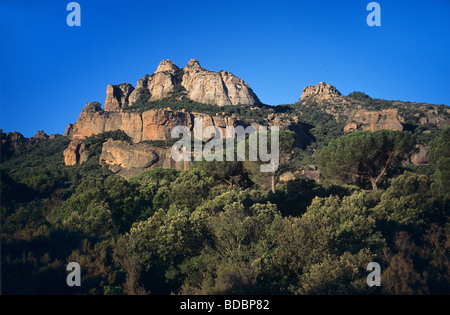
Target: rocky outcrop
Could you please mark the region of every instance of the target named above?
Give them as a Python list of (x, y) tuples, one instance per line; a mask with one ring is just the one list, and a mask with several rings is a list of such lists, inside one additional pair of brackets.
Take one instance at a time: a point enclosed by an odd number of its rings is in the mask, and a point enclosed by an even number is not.
[(104, 111), (93, 103), (89, 103), (81, 113), (76, 123), (68, 125), (65, 135), (69, 137), (73, 140), (77, 139), (81, 140), (92, 135), (115, 130), (122, 130), (130, 136), (135, 143), (148, 140), (167, 140), (171, 139), (171, 133), (174, 127), (179, 126), (186, 126), (192, 131), (195, 119), (203, 119), (203, 127), (216, 126), (224, 132), (227, 126), (236, 126), (241, 124), (234, 115), (217, 115), (213, 116), (199, 113), (190, 113), (183, 110), (179, 111), (175, 111), (170, 109), (154, 109), (142, 112), (136, 112), (120, 111), (112, 112)]
[(48, 135), (42, 130), (38, 130), (33, 137), (27, 138), (18, 132), (9, 132), (5, 134), (2, 131), (1, 135), (2, 151), (1, 150), (2, 157), (10, 156), (13, 152), (13, 151), (17, 149), (22, 148), (30, 149), (35, 145), (40, 143), (44, 143), (48, 140), (52, 140), (63, 136), (59, 134), (54, 134)]
[(192, 100), (197, 102), (222, 106), (229, 105), (249, 104), (253, 105), (261, 102), (260, 101), (250, 88), (248, 84), (241, 79), (226, 71), (215, 72), (207, 70), (201, 67), (199, 63), (196, 59), (191, 59), (184, 69), (184, 73), (181, 84), (187, 91), (187, 97)]
[(155, 72), (151, 75), (146, 75), (138, 81), (136, 88), (131, 94), (129, 99), (130, 105), (141, 99), (147, 101), (154, 101), (170, 97), (179, 83), (179, 79), (180, 69), (169, 60), (163, 60), (160, 64)]
[(425, 164), (429, 163), (428, 162), (428, 150), (426, 146), (422, 145), (416, 145), (415, 149), (411, 155), (410, 160), (410, 162), (416, 165)]
[(197, 59), (191, 59), (184, 69), (180, 69), (171, 60), (163, 60), (152, 75), (147, 75), (139, 80), (134, 91), (129, 96), (128, 102), (132, 104), (137, 101), (142, 100), (146, 100), (154, 101), (173, 96), (178, 93), (177, 97), (186, 97), (196, 102), (220, 106), (229, 105), (249, 104), (252, 105), (260, 103), (259, 99), (251, 89), (248, 84), (241, 79), (226, 71), (215, 72), (202, 68)]
[[(7, 144), (13, 148), (16, 149), (26, 144), (28, 139), (25, 137), (20, 133), (15, 131), (16, 132), (9, 132), (5, 134), (2, 134), (2, 144)], [(3, 154), (5, 154), (4, 151)]]
[(370, 130), (372, 131), (380, 129), (403, 130), (404, 128), (402, 122), (406, 121), (399, 113), (398, 108), (391, 108), (379, 110), (372, 110), (364, 108), (364, 103), (355, 100), (342, 95), (334, 86), (322, 82), (317, 85), (311, 85), (304, 88), (299, 104), (311, 108), (322, 111), (333, 116), (337, 121), (345, 117), (347, 121), (344, 127), (344, 132), (352, 132), (358, 130)]
[(403, 126), (400, 122), (397, 108), (391, 109), (384, 109), (380, 111), (372, 111), (362, 110), (350, 111), (346, 114), (349, 118), (347, 123), (344, 128), (344, 132), (348, 132), (355, 131), (359, 129), (364, 130), (368, 130), (372, 131), (382, 129), (399, 130), (403, 130)]
[(81, 141), (71, 141), (68, 146), (63, 152), (64, 159), (65, 165), (74, 165), (79, 163), (79, 150), (81, 143)]
[(102, 151), (99, 160), (100, 165), (107, 165), (112, 172), (127, 179), (134, 177), (149, 169), (160, 167), (173, 168), (180, 170), (190, 169), (190, 162), (183, 162), (185, 161), (175, 162), (171, 157), (170, 148), (165, 148), (153, 147), (145, 143), (133, 144), (118, 140), (111, 140), (111, 139), (103, 144)]
[(374, 130), (381, 129), (402, 130), (420, 125), (433, 125), (440, 129), (450, 124), (450, 109), (446, 106), (411, 102), (391, 101), (379, 99), (374, 99), (361, 92), (356, 92), (352, 93), (347, 96), (343, 96), (334, 86), (322, 82), (317, 85), (311, 85), (303, 89), (303, 93), (298, 104), (299, 113), (302, 114), (302, 107), (324, 112), (334, 117), (337, 122), (346, 119), (346, 123), (344, 128), (344, 132), (351, 132), (357, 130)]
[(313, 96), (318, 98), (322, 100), (329, 100), (338, 97), (342, 96), (340, 92), (333, 86), (329, 84), (323, 83), (325, 82), (321, 82), (317, 85), (312, 85), (308, 86), (303, 89), (302, 94), (300, 100), (304, 100), (305, 98)]
[(38, 131), (37, 131), (35, 135), (31, 138), (34, 139), (38, 140), (41, 139), (47, 139), (50, 137), (43, 131), (45, 130), (40, 130)]
[(156, 70), (155, 73), (163, 73), (165, 72), (172, 73), (172, 74), (179, 70), (179, 69), (170, 59), (166, 59), (166, 60), (161, 61)]
[(307, 165), (300, 171), (300, 175), (311, 180), (313, 180), (317, 182), (320, 182), (320, 171), (316, 165)]
[[(177, 126), (186, 126), (194, 134), (194, 124), (201, 121), (203, 129), (210, 126), (216, 126), (225, 136), (227, 127), (233, 127), (243, 124), (233, 115), (209, 115), (201, 113), (191, 113), (184, 110), (176, 111), (169, 109), (154, 109), (142, 112), (132, 112), (120, 110), (116, 111), (103, 111), (97, 102), (87, 104), (80, 114), (77, 122), (68, 126), (65, 135), (71, 139), (69, 146), (63, 151), (65, 165), (72, 165), (83, 163), (89, 157), (89, 153), (86, 149), (84, 141), (89, 136), (109, 131), (122, 130), (132, 139), (132, 143), (111, 140), (103, 144), (103, 147), (99, 162), (102, 165), (108, 165), (110, 170), (127, 179), (138, 175), (147, 169), (161, 167), (182, 170), (190, 168), (190, 162), (175, 162), (171, 156), (170, 148), (154, 147), (141, 142), (151, 140), (172, 140), (171, 131)], [(209, 138), (201, 136), (206, 142)]]
[[(127, 179), (138, 175), (148, 169), (160, 167), (182, 170), (189, 169), (192, 162), (188, 161), (176, 162), (171, 155), (171, 148), (156, 147), (144, 142), (150, 140), (162, 140), (166, 141), (172, 139), (172, 130), (177, 126), (186, 126), (195, 137), (195, 124), (201, 122), (202, 130), (208, 127), (213, 126), (220, 130), (221, 134), (225, 137), (227, 127), (248, 126), (242, 122), (238, 120), (234, 114), (230, 115), (223, 114), (210, 115), (202, 113), (188, 112), (184, 110), (176, 111), (169, 108), (163, 109), (153, 109), (142, 112), (126, 111), (122, 110), (114, 111), (106, 111), (102, 110), (99, 103), (92, 102), (87, 104), (80, 114), (77, 122), (68, 126), (65, 135), (71, 139), (69, 146), (64, 152), (64, 160), (66, 165), (73, 165), (85, 162), (90, 155), (83, 140), (90, 136), (109, 131), (122, 130), (132, 139), (132, 143), (115, 140), (110, 140), (104, 143), (99, 161), (100, 165), (107, 165), (111, 171)], [(305, 147), (311, 140), (304, 132), (298, 117), (290, 117), (285, 113), (278, 115), (274, 114), (268, 116), (264, 125), (271, 126), (276, 125), (283, 129), (295, 130), (299, 135), (299, 145)], [(200, 135), (203, 141), (210, 141), (211, 135)], [(253, 124), (256, 128), (261, 125)]]
[(303, 89), (303, 93), (300, 100), (300, 104), (304, 106), (314, 107), (314, 109), (323, 111), (333, 116), (338, 120), (342, 117), (347, 117), (347, 121), (344, 128), (344, 132), (350, 132), (358, 130), (376, 130), (380, 129), (403, 130), (403, 126), (401, 122), (405, 120), (399, 113), (398, 108), (392, 108), (380, 110), (373, 110), (365, 109), (363, 103), (342, 95), (334, 86), (322, 82), (317, 85), (311, 85)]
[(415, 115), (420, 116), (420, 117), (419, 121), (421, 125), (432, 124), (436, 125), (437, 127), (442, 129), (446, 126), (450, 124), (450, 108), (439, 108), (435, 107), (431, 109), (426, 106), (421, 106), (420, 108), (422, 113), (418, 113)]
[(147, 168), (154, 164), (158, 159), (157, 153), (149, 146), (145, 144), (132, 144), (118, 140), (111, 140), (111, 139), (103, 144), (102, 151), (99, 159), (100, 165), (109, 165), (121, 168), (135, 168), (142, 169)]
[(119, 85), (107, 85), (106, 97), (105, 101), (104, 106), (105, 111), (115, 111), (128, 106), (129, 102), (129, 98), (131, 94), (134, 90), (134, 88), (131, 84), (127, 83), (123, 83)]
[(64, 159), (65, 165), (74, 165), (86, 162), (89, 157), (89, 152), (86, 148), (86, 144), (81, 140), (75, 140), (70, 142), (68, 146), (63, 152)]

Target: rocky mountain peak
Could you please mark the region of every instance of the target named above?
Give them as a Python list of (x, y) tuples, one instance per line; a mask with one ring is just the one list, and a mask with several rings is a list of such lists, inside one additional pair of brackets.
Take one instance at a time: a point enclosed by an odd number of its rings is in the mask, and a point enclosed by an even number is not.
[(156, 73), (167, 71), (172, 73), (180, 69), (169, 59), (164, 59), (166, 60), (161, 61), (155, 72)]
[(338, 96), (336, 97), (341, 96), (341, 93), (333, 86), (324, 82), (321, 82), (317, 85), (310, 85), (304, 88), (302, 92), (301, 100), (311, 96), (317, 96), (320, 98), (324, 99), (328, 99)]
[(193, 59), (190, 60), (187, 65), (184, 69), (185, 71), (200, 70), (202, 69), (198, 60), (193, 58)]
[(90, 102), (86, 104), (81, 113), (90, 113), (97, 112), (102, 110), (101, 108), (101, 104), (98, 102)]
[(34, 134), (33, 139), (47, 139), (49, 136), (43, 131), (45, 130), (40, 130), (38, 131), (37, 131), (35, 135)]
[(173, 96), (176, 91), (183, 89), (187, 98), (193, 101), (201, 103), (221, 106), (230, 105), (252, 105), (260, 103), (258, 98), (246, 82), (227, 71), (216, 72), (205, 69), (201, 67), (198, 59), (191, 59), (184, 69), (179, 69), (171, 60), (167, 59), (160, 63), (155, 73), (151, 75), (147, 75), (139, 80), (135, 89), (116, 87), (118, 88), (109, 87), (107, 93), (107, 100), (105, 103), (105, 111), (117, 110), (127, 105), (131, 105), (138, 100), (147, 100), (152, 101), (159, 100)]

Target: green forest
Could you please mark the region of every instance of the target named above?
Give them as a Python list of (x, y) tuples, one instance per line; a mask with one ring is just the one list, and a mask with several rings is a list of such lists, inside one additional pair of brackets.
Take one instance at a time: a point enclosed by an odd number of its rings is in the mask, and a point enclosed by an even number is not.
[[(446, 127), (428, 143), (430, 165), (425, 169), (406, 166), (401, 162), (412, 150), (417, 140), (413, 133), (406, 131), (359, 131), (348, 135), (328, 133), (312, 158), (321, 172), (321, 182), (304, 178), (282, 181), (279, 173), (262, 175), (258, 170), (259, 162), (195, 162), (190, 170), (152, 169), (128, 181), (98, 165), (102, 144), (110, 138), (130, 141), (123, 132), (113, 132), (92, 136), (86, 140), (91, 155), (86, 163), (70, 166), (64, 166), (63, 152), (70, 140), (63, 136), (47, 139), (26, 139), (18, 146), (7, 140), (1, 142), (1, 249), (3, 294), (85, 294), (94, 295), (183, 294), (370, 295), (450, 294), (450, 227), (448, 220), (450, 197), (450, 127)], [(295, 133), (284, 132), (280, 149), (288, 158), (280, 158), (282, 170), (297, 166), (306, 150), (295, 147)], [(68, 262), (78, 262), (81, 267), (81, 286), (69, 287), (66, 283)], [(366, 265), (375, 261), (381, 265), (381, 286), (368, 286)], [(311, 131), (320, 137), (322, 131), (317, 128)]]

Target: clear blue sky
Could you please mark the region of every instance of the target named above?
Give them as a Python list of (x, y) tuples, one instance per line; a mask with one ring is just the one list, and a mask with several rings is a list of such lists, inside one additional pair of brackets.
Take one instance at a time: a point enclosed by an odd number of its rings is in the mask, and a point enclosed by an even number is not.
[(332, 84), (345, 95), (353, 91), (362, 91), (375, 98), (421, 102), (450, 105), (450, 0), (415, 1), (393, 0), (377, 1), (381, 6), (381, 27), (369, 27), (366, 23), (368, 0), (338, 1), (259, 1), (255, 0), (227, 1), (212, 0), (208, 1), (116, 1), (78, 0), (81, 7), (81, 27), (69, 27), (66, 23), (68, 0), (0, 0), (1, 65), (0, 126), (5, 132), (17, 130), (29, 138), (42, 128), (47, 134), (64, 133), (66, 126), (75, 121), (86, 103), (92, 101), (105, 102), (106, 85), (128, 82), (134, 86), (142, 76), (153, 73), (161, 60), (170, 59), (181, 68), (192, 58), (198, 59), (203, 67), (214, 71), (227, 70), (244, 79), (264, 103), (273, 105), (297, 102), (305, 86), (323, 81)]

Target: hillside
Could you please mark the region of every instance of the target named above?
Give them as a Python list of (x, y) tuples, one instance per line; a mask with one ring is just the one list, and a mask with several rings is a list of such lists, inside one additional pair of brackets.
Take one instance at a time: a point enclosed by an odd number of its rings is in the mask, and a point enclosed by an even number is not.
[[(343, 96), (337, 88), (323, 82), (303, 88), (297, 103), (274, 106), (261, 103), (248, 84), (226, 71), (214, 72), (202, 68), (197, 60), (191, 60), (185, 68), (179, 68), (169, 60), (163, 60), (152, 75), (145, 75), (134, 87), (128, 83), (107, 86), (104, 105), (94, 101), (85, 105), (76, 122), (69, 124), (64, 135), (46, 135), (42, 130), (29, 139), (18, 133), (1, 133), (1, 204), (2, 278), (4, 294), (393, 294), (447, 294), (450, 270), (448, 237), (450, 128), (450, 111), (447, 106), (376, 99), (358, 91)], [(279, 168), (269, 173), (261, 172), (262, 159), (250, 160), (248, 151), (245, 160), (221, 161), (174, 161), (171, 149), (179, 139), (171, 136), (172, 130), (181, 124), (193, 132), (195, 122), (201, 119), (204, 127), (212, 126), (223, 132), (229, 127), (279, 126)], [(66, 264), (74, 260), (82, 266), (81, 288), (66, 286)], [(377, 261), (382, 267), (381, 287), (368, 287), (366, 265)], [(191, 141), (205, 147), (224, 140), (203, 135)]]

